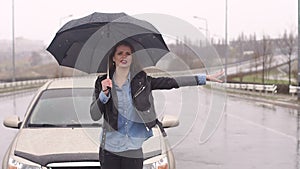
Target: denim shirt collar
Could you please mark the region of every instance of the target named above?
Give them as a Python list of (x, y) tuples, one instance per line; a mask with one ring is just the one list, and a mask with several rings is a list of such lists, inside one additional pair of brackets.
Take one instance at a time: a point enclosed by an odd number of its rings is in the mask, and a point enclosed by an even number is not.
[[(129, 71), (127, 79), (123, 85), (123, 86), (120, 87), (122, 88), (124, 86), (130, 85), (130, 80), (131, 76)], [(119, 87), (117, 84), (116, 86), (115, 75), (114, 73), (112, 80), (113, 82), (113, 86), (114, 84), (116, 88), (120, 88)]]

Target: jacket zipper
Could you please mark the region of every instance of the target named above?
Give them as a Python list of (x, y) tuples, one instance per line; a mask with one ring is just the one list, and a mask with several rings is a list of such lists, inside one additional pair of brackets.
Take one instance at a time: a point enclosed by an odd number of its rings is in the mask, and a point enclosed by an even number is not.
[[(141, 93), (145, 90), (146, 86), (141, 86), (135, 94), (133, 98), (135, 98)], [(147, 131), (149, 132), (150, 130), (147, 126), (142, 117), (140, 117), (142, 120), (145, 126)], [(137, 109), (136, 111), (138, 111)]]
[(143, 89), (147, 88), (145, 86), (141, 86), (135, 94), (133, 98), (135, 98), (143, 91), (145, 90)]

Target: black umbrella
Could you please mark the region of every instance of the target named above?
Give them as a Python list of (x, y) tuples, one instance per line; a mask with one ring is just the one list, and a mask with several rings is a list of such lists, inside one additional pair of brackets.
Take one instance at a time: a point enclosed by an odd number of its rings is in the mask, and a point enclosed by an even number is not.
[(47, 49), (55, 58), (58, 62), (61, 65), (75, 68), (88, 73), (106, 72), (108, 63), (108, 54), (113, 46), (120, 41), (124, 40), (128, 41), (132, 44), (136, 51), (134, 55), (141, 67), (155, 66), (159, 59), (169, 52), (169, 50), (161, 35), (155, 27), (148, 22), (131, 17), (124, 13), (94, 13), (85, 17), (74, 20), (67, 23), (60, 29)]

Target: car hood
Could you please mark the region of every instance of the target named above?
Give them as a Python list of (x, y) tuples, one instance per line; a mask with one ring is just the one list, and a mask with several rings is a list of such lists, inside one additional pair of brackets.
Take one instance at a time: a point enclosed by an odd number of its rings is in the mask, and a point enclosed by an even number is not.
[[(54, 162), (77, 161), (98, 161), (99, 143), (99, 138), (101, 129), (97, 128), (26, 128), (21, 130), (17, 138), (14, 151), (15, 155), (19, 156), (42, 165), (45, 165)], [(154, 130), (154, 136), (150, 138), (145, 142), (143, 146), (143, 150), (145, 158), (153, 156), (161, 153), (161, 142), (157, 134)]]

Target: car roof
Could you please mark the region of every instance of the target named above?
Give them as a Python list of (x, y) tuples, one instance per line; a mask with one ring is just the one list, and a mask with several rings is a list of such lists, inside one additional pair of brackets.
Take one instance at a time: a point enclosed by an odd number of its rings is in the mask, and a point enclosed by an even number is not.
[(97, 75), (87, 75), (89, 76), (74, 77), (60, 78), (54, 79), (49, 81), (43, 86), (44, 90), (49, 89), (58, 89), (75, 88), (94, 88), (95, 80), (97, 79)]

